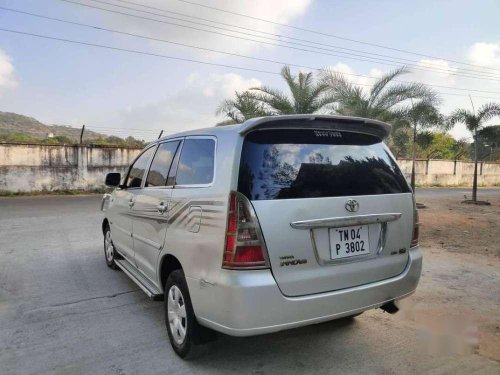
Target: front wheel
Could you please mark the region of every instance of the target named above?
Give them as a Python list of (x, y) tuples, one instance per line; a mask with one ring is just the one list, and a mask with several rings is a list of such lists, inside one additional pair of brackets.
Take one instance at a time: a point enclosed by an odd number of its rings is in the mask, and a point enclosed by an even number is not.
[(104, 231), (104, 253), (107, 266), (113, 269), (118, 269), (117, 264), (116, 266), (115, 260), (118, 256), (114, 247), (111, 237), (111, 233), (109, 225), (107, 225)]
[(169, 276), (165, 285), (165, 306), (165, 322), (170, 342), (176, 354), (183, 358), (191, 357), (195, 356), (199, 348), (197, 344), (203, 343), (207, 341), (207, 336), (211, 336), (209, 330), (199, 325), (196, 319), (192, 305), (187, 285), (184, 274), (182, 270), (175, 270)]

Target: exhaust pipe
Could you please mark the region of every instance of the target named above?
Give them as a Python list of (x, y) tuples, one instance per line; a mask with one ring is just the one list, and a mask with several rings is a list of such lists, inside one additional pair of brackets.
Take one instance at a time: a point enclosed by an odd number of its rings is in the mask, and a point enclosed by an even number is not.
[(398, 312), (399, 311), (399, 307), (396, 305), (395, 301), (391, 301), (379, 307), (382, 309), (382, 310), (390, 314), (394, 314)]

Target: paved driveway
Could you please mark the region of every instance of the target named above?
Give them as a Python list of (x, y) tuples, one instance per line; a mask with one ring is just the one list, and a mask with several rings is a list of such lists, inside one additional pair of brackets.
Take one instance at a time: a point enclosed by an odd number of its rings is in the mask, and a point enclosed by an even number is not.
[[(254, 374), (303, 373), (327, 374), (336, 373), (396, 374), (407, 373), (473, 373), (500, 374), (500, 364), (475, 354), (454, 355), (428, 354), (415, 325), (397, 316), (391, 316), (379, 310), (368, 312), (353, 320), (342, 320), (253, 338), (235, 338), (224, 336), (210, 346), (205, 354), (193, 361), (185, 362), (176, 357), (170, 347), (164, 326), (162, 302), (152, 302), (121, 272), (107, 269), (103, 257), (98, 196), (51, 196), (41, 197), (0, 198), (0, 374), (219, 374), (250, 373)], [(433, 277), (425, 273), (424, 278)]]

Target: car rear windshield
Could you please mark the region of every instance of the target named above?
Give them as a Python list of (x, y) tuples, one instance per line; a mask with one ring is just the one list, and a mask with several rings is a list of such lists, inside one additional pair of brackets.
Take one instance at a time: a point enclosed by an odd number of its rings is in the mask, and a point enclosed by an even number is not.
[(285, 130), (261, 130), (250, 133), (245, 137), (240, 165), (238, 190), (251, 200), (261, 200), (368, 195), (405, 193), (410, 191), (408, 184), (383, 142), (379, 138), (365, 134), (324, 130)]

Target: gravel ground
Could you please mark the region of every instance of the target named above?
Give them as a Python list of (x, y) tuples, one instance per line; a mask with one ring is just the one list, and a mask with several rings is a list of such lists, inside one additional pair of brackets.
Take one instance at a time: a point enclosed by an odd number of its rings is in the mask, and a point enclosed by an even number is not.
[(496, 233), (500, 227), (500, 194), (491, 193), (488, 198), (494, 205), (486, 207), (463, 206), (456, 191), (434, 193), (419, 189), (418, 198), (429, 207), (421, 212), (423, 250), (425, 254), (423, 276), (417, 292), (406, 300), (402, 313), (390, 315), (379, 310), (370, 311), (352, 320), (346, 319), (252, 338), (235, 338), (224, 336), (207, 348), (205, 354), (193, 361), (181, 361), (171, 350), (164, 327), (162, 303), (150, 301), (123, 273), (108, 269), (103, 260), (98, 196), (64, 196), (0, 198), (0, 374), (227, 374), (306, 373), (327, 374), (336, 373), (377, 374), (423, 373), (444, 374), (500, 374), (500, 251)]

